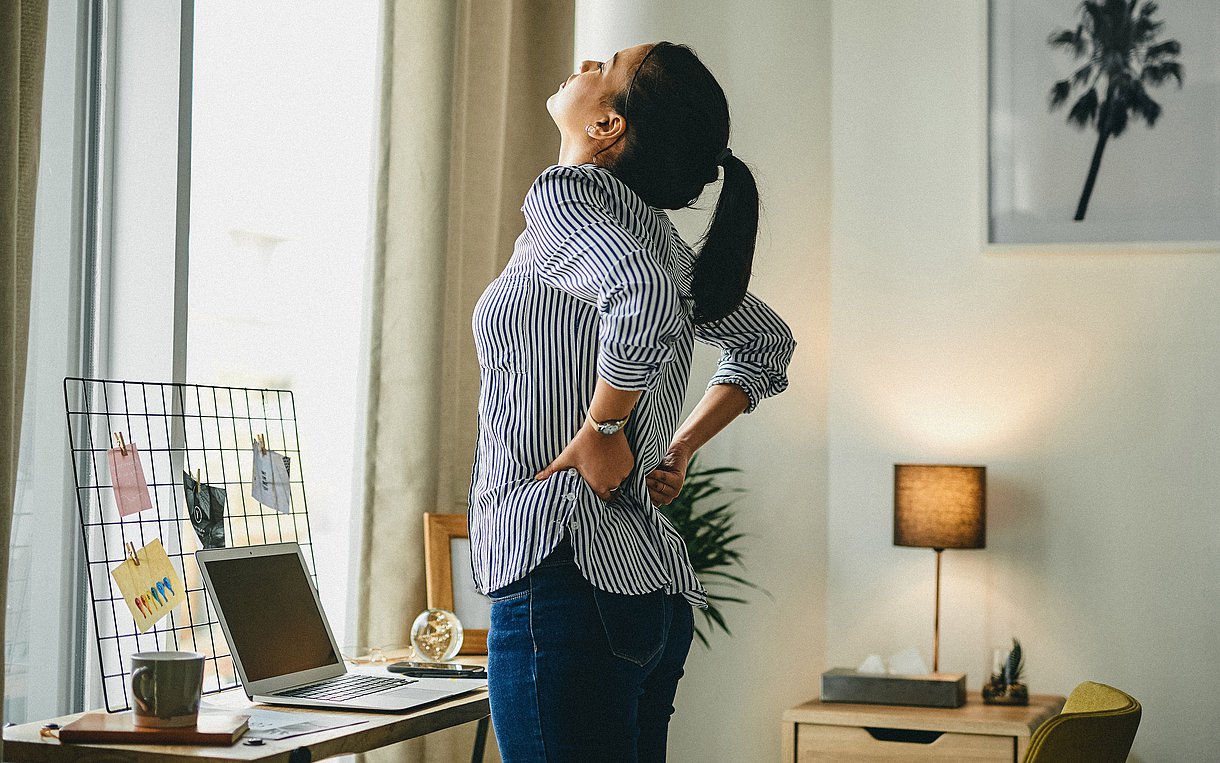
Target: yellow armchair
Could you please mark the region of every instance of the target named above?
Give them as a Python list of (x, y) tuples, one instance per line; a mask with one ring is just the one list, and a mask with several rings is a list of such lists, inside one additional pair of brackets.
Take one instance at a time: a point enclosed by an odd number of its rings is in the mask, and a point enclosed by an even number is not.
[(1141, 707), (1138, 701), (1120, 690), (1103, 684), (1085, 681), (1073, 690), (1060, 714), (1047, 720), (1035, 731), (1023, 763), (1124, 763), (1131, 748), (1141, 717)]

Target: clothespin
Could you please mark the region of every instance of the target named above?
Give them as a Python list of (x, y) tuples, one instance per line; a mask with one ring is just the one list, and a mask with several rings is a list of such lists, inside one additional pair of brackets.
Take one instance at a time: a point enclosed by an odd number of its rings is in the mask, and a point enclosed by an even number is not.
[(121, 454), (125, 457), (129, 454), (125, 444), (123, 433), (121, 432), (115, 432), (113, 435), (121, 450)]
[(138, 556), (133, 542), (127, 542), (126, 545), (129, 551), (129, 557), (133, 562), (135, 566), (140, 566), (141, 563), (138, 558)]
[(257, 439), (260, 449), (261, 454), (265, 456), (267, 454), (266, 443), (265, 439), (263, 434), (257, 435)]
[(197, 469), (195, 474), (196, 488), (198, 488), (201, 483), (201, 470)]

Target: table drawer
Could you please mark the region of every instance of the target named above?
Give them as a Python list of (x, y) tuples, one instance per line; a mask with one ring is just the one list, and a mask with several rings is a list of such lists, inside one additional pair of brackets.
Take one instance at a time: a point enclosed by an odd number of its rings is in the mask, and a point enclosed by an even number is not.
[(856, 761), (917, 761), (926, 760), (1016, 763), (1015, 737), (889, 729), (868, 729), (860, 727), (808, 724), (799, 723), (797, 727), (797, 763)]

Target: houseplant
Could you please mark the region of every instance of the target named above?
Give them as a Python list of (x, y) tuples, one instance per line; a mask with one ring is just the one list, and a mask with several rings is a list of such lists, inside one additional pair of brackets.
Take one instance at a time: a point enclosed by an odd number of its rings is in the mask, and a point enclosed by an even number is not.
[(720, 607), (728, 603), (746, 604), (745, 599), (733, 594), (743, 587), (766, 592), (740, 575), (744, 568), (739, 542), (745, 536), (734, 528), (735, 515), (732, 504), (742, 489), (723, 485), (718, 481), (721, 476), (741, 471), (731, 467), (701, 468), (696, 457), (691, 459), (681, 491), (669, 505), (660, 507), (660, 511), (673, 525), (685, 542), (693, 569), (708, 590), (706, 609), (702, 610), (704, 621), (695, 625), (695, 634), (705, 646), (709, 646), (708, 636), (718, 628), (731, 635)]
[(988, 682), (983, 686), (982, 694), (985, 704), (1027, 705), (1029, 700), (1028, 689), (1023, 682), (1024, 658), (1020, 642), (1013, 638), (1011, 651), (1002, 648), (994, 650), (992, 673)]

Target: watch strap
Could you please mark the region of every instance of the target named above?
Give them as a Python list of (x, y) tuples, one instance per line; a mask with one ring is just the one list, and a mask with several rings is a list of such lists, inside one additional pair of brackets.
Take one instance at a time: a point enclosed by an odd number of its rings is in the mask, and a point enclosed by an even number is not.
[(595, 430), (604, 435), (613, 435), (620, 431), (626, 424), (630, 417), (630, 412), (627, 416), (621, 419), (614, 419), (603, 421), (599, 421), (595, 419), (589, 414), (588, 421), (592, 424)]

